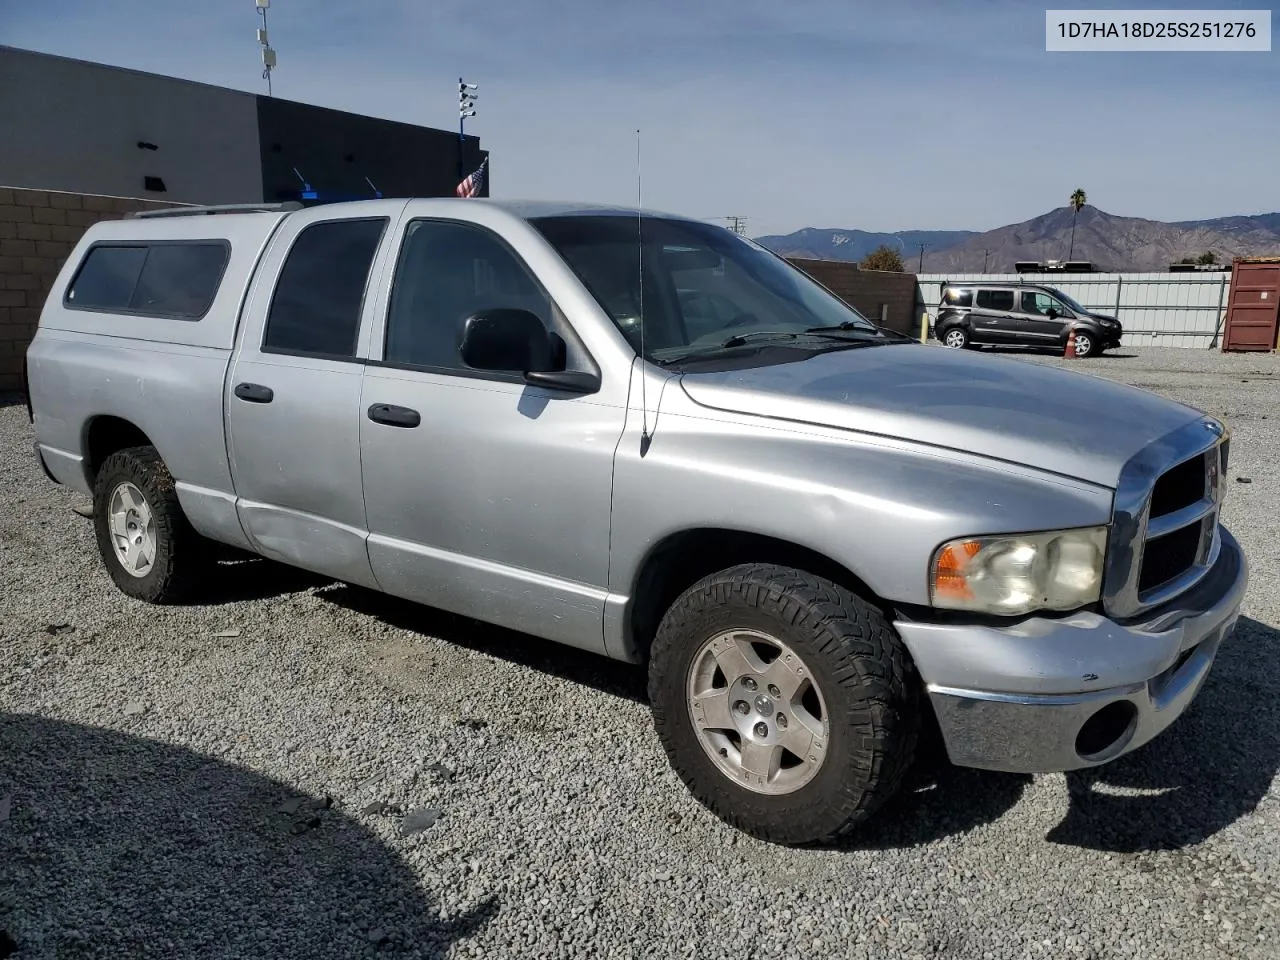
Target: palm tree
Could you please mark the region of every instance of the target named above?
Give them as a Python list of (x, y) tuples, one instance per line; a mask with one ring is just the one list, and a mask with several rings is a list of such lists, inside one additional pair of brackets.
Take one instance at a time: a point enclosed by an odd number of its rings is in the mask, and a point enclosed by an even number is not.
[(1087, 203), (1087, 197), (1085, 191), (1081, 188), (1076, 188), (1070, 196), (1069, 203), (1074, 208), (1073, 221), (1069, 253), (1067, 259), (1071, 260), (1073, 254), (1074, 242), (1074, 232), (1079, 210)]

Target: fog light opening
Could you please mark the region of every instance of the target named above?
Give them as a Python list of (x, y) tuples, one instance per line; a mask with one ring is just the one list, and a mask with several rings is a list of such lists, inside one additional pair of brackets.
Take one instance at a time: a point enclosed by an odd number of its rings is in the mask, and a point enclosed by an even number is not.
[(1104, 760), (1122, 750), (1132, 737), (1136, 726), (1138, 709), (1131, 701), (1121, 700), (1109, 704), (1096, 712), (1083, 724), (1076, 738), (1075, 749), (1080, 758), (1087, 761), (1099, 761)]

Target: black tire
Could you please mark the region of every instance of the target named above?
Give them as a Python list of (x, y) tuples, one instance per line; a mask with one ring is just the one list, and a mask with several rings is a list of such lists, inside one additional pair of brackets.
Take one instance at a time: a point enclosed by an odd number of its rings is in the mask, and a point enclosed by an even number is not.
[[(109, 575), (119, 590), (129, 596), (152, 604), (168, 604), (190, 598), (206, 569), (209, 553), (207, 543), (190, 525), (178, 500), (173, 479), (155, 447), (139, 446), (121, 450), (108, 457), (98, 471), (93, 492), (94, 522), (97, 545)], [(113, 493), (122, 483), (130, 483), (141, 493), (151, 514), (151, 525), (155, 533), (154, 559), (144, 576), (135, 576), (127, 570), (118, 555), (110, 529), (109, 505)]]
[[(679, 597), (663, 617), (655, 637), (650, 658), (649, 693), (655, 726), (671, 766), (698, 800), (722, 820), (756, 838), (789, 846), (832, 842), (864, 822), (898, 791), (913, 759), (921, 727), (922, 693), (914, 666), (889, 622), (876, 608), (848, 590), (806, 573), (776, 565), (752, 564), (733, 567), (704, 578)], [(811, 780), (789, 793), (769, 795), (743, 786), (711, 760), (692, 721), (687, 686), (697, 652), (707, 640), (727, 629), (757, 630), (777, 638), (794, 650), (825, 701), (827, 753)]]
[[(939, 339), (943, 346), (953, 349), (967, 349), (973, 346), (967, 330), (962, 326), (957, 325), (950, 327), (943, 331), (942, 335)], [(950, 337), (953, 343), (947, 342)]]

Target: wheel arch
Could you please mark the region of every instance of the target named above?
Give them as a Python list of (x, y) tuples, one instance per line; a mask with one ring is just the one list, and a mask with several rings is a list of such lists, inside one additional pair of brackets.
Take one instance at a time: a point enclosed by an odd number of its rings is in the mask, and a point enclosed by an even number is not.
[(128, 419), (110, 414), (101, 414), (89, 418), (83, 427), (81, 447), (86, 480), (91, 490), (102, 463), (109, 457), (120, 450), (136, 446), (155, 446), (154, 442), (139, 426)]
[(743, 563), (767, 563), (790, 567), (835, 582), (889, 614), (892, 606), (878, 595), (852, 570), (822, 552), (793, 541), (767, 535), (719, 527), (696, 527), (669, 534), (650, 548), (638, 568), (633, 584), (625, 620), (629, 659), (642, 663), (647, 662), (653, 637), (663, 616), (677, 597), (704, 576)]

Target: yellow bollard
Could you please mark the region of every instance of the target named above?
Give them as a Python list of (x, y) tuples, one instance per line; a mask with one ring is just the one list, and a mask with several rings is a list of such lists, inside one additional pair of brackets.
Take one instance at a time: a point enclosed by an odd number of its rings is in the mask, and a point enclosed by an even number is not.
[(928, 335), (928, 325), (929, 315), (927, 311), (922, 313), (920, 333), (920, 342), (923, 344), (927, 343)]

